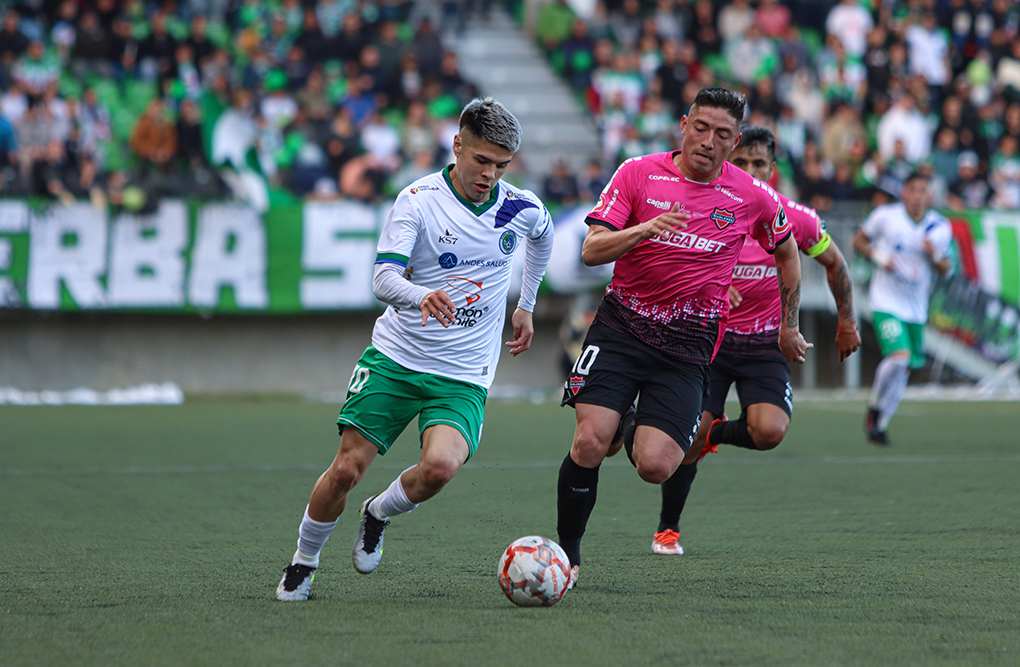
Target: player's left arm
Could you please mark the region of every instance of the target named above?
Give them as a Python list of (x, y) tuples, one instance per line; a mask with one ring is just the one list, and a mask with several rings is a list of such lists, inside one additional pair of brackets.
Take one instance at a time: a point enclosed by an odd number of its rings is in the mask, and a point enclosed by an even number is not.
[(518, 305), (511, 318), (514, 334), (513, 340), (506, 342), (512, 356), (516, 356), (530, 348), (534, 334), (533, 313), (537, 300), (537, 293), (547, 266), (552, 254), (554, 231), (552, 220), (544, 206), (540, 210), (539, 220), (533, 225), (527, 236), (522, 290)]
[(835, 339), (841, 362), (860, 347), (861, 341), (857, 327), (853, 304), (852, 285), (847, 264), (843, 255), (834, 242), (827, 236), (829, 243), (820, 254), (814, 255), (814, 259), (826, 269), (828, 285), (837, 305), (838, 320), (837, 331)]
[(799, 254), (795, 239), (791, 233), (776, 247), (773, 256), (776, 265), (782, 312), (779, 335), (779, 344), (785, 358), (790, 362), (805, 363), (804, 355), (807, 349), (811, 349), (813, 344), (806, 342), (799, 330), (799, 317), (801, 282), (801, 271)]
[(925, 235), (923, 250), (935, 270), (941, 275), (945, 275), (949, 273), (952, 267), (949, 251), (952, 238), (951, 228), (947, 224), (928, 230)]

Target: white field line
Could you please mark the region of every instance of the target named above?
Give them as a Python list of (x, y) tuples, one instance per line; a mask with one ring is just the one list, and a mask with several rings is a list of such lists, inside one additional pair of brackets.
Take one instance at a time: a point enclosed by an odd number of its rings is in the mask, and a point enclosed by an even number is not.
[[(283, 465), (273, 464), (250, 466), (136, 466), (114, 467), (52, 467), (0, 468), (0, 477), (92, 476), (113, 475), (181, 475), (295, 472), (320, 472), (328, 466), (328, 461), (316, 464)], [(1020, 463), (1020, 453), (991, 455), (882, 455), (851, 457), (830, 456), (824, 457), (785, 456), (781, 455), (746, 457), (734, 460), (713, 457), (702, 465), (714, 466), (811, 465), (927, 464), (952, 463)], [(561, 460), (536, 460), (492, 463), (467, 463), (463, 468), (471, 470), (547, 469), (559, 468)], [(406, 462), (396, 463), (379, 462), (372, 467), (380, 469), (402, 470), (406, 468)], [(605, 460), (603, 467), (629, 467), (628, 460)]]

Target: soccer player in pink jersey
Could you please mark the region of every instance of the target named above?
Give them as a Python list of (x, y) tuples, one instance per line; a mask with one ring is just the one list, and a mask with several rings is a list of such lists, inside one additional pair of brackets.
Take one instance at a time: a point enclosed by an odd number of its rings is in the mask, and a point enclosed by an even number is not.
[(587, 219), (589, 229), (581, 250), (587, 266), (615, 262), (613, 276), (564, 388), (564, 403), (575, 407), (576, 425), (572, 446), (560, 469), (558, 483), (558, 535), (571, 563), (571, 587), (579, 573), (581, 539), (595, 503), (600, 464), (608, 452), (624, 414), (641, 392), (631, 456), (641, 478), (659, 485), (673, 474), (694, 440), (701, 418), (701, 400), (709, 381), (709, 366), (726, 328), (729, 284), (744, 242), (757, 244), (773, 255), (778, 276), (782, 316), (779, 323), (779, 345), (787, 361), (801, 361), (809, 346), (799, 332), (800, 266), (796, 243), (778, 196), (769, 186), (724, 161), (739, 141), (745, 101), (741, 95), (719, 88), (700, 90), (688, 114), (679, 122), (683, 137), (681, 150), (632, 158), (620, 166)]
[[(662, 486), (662, 501), (659, 526), (653, 537), (652, 551), (664, 555), (681, 555), (684, 549), (679, 542), (679, 520), (701, 459), (721, 443), (754, 450), (771, 450), (780, 444), (788, 429), (792, 412), (792, 394), (789, 365), (777, 345), (782, 313), (780, 295), (776, 285), (773, 259), (757, 244), (747, 243), (741, 249), (729, 291), (730, 313), (720, 348), (711, 365), (709, 392), (703, 397), (701, 426), (683, 462)], [(851, 282), (843, 255), (827, 233), (824, 224), (815, 211), (780, 195), (798, 249), (826, 268), (829, 287), (837, 305), (838, 321), (835, 340), (841, 362), (860, 347), (852, 299)], [(762, 181), (770, 180), (774, 171), (775, 138), (771, 131), (763, 127), (745, 126), (739, 144), (729, 156), (729, 162)], [(726, 421), (723, 411), (729, 389), (735, 382), (742, 409), (739, 419)], [(624, 446), (630, 449), (635, 430), (628, 417), (623, 425)]]

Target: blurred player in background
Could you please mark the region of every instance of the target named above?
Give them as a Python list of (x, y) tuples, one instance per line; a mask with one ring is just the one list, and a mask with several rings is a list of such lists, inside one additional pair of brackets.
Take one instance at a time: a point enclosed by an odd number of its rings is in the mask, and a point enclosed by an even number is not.
[(616, 261), (612, 279), (565, 386), (564, 403), (576, 409), (576, 426), (572, 446), (560, 469), (558, 483), (558, 534), (571, 563), (571, 586), (576, 582), (580, 563), (580, 543), (596, 499), (599, 469), (627, 410), (640, 392), (632, 456), (641, 478), (659, 485), (672, 475), (690, 447), (699, 427), (702, 396), (709, 380), (708, 366), (725, 331), (729, 283), (742, 245), (753, 242), (774, 255), (779, 278), (782, 311), (779, 344), (788, 361), (801, 361), (809, 346), (799, 332), (800, 261), (780, 199), (770, 187), (724, 161), (740, 140), (739, 125), (745, 110), (744, 96), (719, 88), (701, 90), (680, 125), (684, 137), (681, 150), (628, 159), (618, 169), (586, 220), (590, 226), (582, 247), (582, 260), (590, 266)]
[(932, 198), (928, 176), (915, 172), (906, 179), (900, 202), (877, 207), (856, 232), (853, 243), (855, 250), (875, 264), (870, 284), (869, 296), (874, 328), (883, 357), (876, 370), (869, 402), (865, 427), (868, 441), (879, 446), (889, 446), (887, 427), (901, 400), (908, 382), (910, 370), (923, 367), (926, 359), (923, 340), (924, 328), (928, 318), (929, 299), (936, 272), (944, 275), (950, 271), (951, 262), (948, 256), (952, 239), (951, 225), (945, 217), (930, 209)]
[(338, 421), (342, 439), (334, 462), (315, 484), (299, 530), (298, 546), (276, 591), (277, 600), (306, 600), (319, 562), (319, 554), (344, 509), (349, 492), (362, 480), (377, 453), (384, 455), (409, 422), (417, 415), (421, 444), (420, 461), (397, 477), (383, 492), (364, 501), (352, 558), (357, 572), (368, 574), (378, 567), (383, 549), (383, 533), (390, 517), (408, 512), (440, 492), (477, 448), (482, 430), (484, 405), (498, 360), (514, 251), (522, 241), (527, 244), (521, 297), (512, 318), (514, 339), (507, 344), (513, 357), (529, 349), (534, 332), (532, 313), (540, 283), (552, 250), (553, 224), (545, 207), (533, 193), (498, 182), (520, 146), (520, 124), (498, 101), (489, 98), (474, 100), (464, 108), (453, 144), (456, 163), (411, 184), (399, 194), (384, 225), (378, 247), (373, 286), (376, 297), (389, 306), (375, 324), (371, 343), (356, 365)]
[[(679, 520), (701, 459), (721, 443), (754, 450), (769, 450), (778, 446), (788, 431), (792, 410), (792, 392), (789, 366), (778, 345), (782, 311), (774, 259), (758, 244), (746, 243), (741, 250), (729, 290), (730, 310), (722, 343), (711, 365), (710, 390), (703, 398), (701, 425), (693, 444), (675, 473), (661, 486), (662, 498), (660, 522), (652, 541), (653, 553), (679, 556), (684, 551), (679, 542)], [(838, 322), (835, 338), (841, 362), (860, 347), (852, 298), (851, 281), (844, 257), (827, 232), (816, 211), (779, 195), (798, 248), (825, 267), (830, 290), (837, 304)], [(729, 155), (728, 161), (762, 182), (768, 182), (775, 172), (775, 136), (767, 128), (755, 126), (742, 127), (740, 143)], [(741, 404), (741, 415), (737, 420), (725, 421), (724, 408), (729, 388), (735, 383)], [(630, 451), (634, 437), (633, 419), (627, 417), (623, 429), (626, 448)]]

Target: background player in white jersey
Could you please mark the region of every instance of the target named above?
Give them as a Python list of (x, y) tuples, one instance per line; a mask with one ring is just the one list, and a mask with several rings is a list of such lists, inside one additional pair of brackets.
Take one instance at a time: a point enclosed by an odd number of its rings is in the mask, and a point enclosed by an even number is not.
[(590, 227), (582, 247), (582, 258), (587, 265), (615, 262), (613, 277), (586, 337), (584, 347), (565, 386), (564, 403), (575, 407), (576, 425), (572, 446), (560, 469), (558, 483), (558, 530), (560, 542), (571, 561), (571, 586), (579, 573), (581, 540), (596, 499), (598, 471), (625, 413), (640, 392), (641, 400), (637, 407), (633, 459), (642, 479), (659, 485), (674, 473), (697, 432), (710, 361), (725, 329), (728, 288), (740, 249), (746, 241), (755, 243), (774, 255), (780, 283), (782, 307), (779, 341), (788, 360), (801, 362), (808, 346), (799, 332), (800, 262), (785, 213), (773, 189), (724, 161), (740, 139), (739, 124), (745, 108), (744, 96), (719, 88), (699, 91), (688, 115), (681, 118), (682, 150), (633, 158), (620, 166), (587, 219)]
[[(778, 347), (778, 325), (781, 312), (771, 258), (756, 245), (746, 244), (741, 251), (729, 290), (731, 310), (722, 344), (711, 366), (710, 393), (703, 397), (701, 424), (692, 446), (676, 471), (661, 487), (662, 497), (659, 525), (653, 537), (652, 551), (664, 555), (681, 555), (684, 550), (679, 541), (679, 521), (701, 458), (721, 443), (756, 450), (769, 450), (778, 446), (787, 433), (792, 412), (792, 397), (789, 366)], [(852, 298), (852, 287), (845, 259), (814, 210), (780, 196), (800, 251), (825, 267), (830, 290), (837, 304), (838, 320), (835, 340), (841, 362), (860, 347)], [(769, 182), (774, 172), (775, 137), (768, 128), (746, 125), (741, 131), (741, 142), (729, 155), (728, 161), (763, 182)], [(725, 421), (723, 411), (728, 391), (734, 383), (737, 388), (743, 412), (737, 420)], [(634, 434), (633, 416), (624, 418), (624, 446), (631, 450)]]
[(911, 369), (923, 368), (925, 361), (923, 335), (928, 316), (929, 300), (935, 273), (947, 274), (952, 266), (948, 255), (952, 238), (951, 225), (945, 217), (930, 209), (932, 198), (928, 177), (916, 172), (908, 177), (903, 189), (900, 202), (877, 207), (856, 232), (853, 243), (855, 250), (876, 264), (868, 291), (873, 317), (873, 324), (883, 357), (876, 370), (869, 402), (865, 427), (868, 441), (879, 446), (889, 446), (887, 427), (903, 396)]
[(298, 547), (277, 589), (277, 599), (288, 601), (306, 600), (319, 560), (319, 554), (346, 505), (348, 494), (363, 478), (376, 455), (385, 453), (411, 420), (417, 415), (421, 444), (420, 462), (403, 472), (383, 492), (364, 501), (352, 558), (357, 572), (368, 574), (379, 565), (383, 548), (383, 532), (389, 517), (409, 512), (441, 490), (475, 451), (481, 435), (485, 400), (498, 360), (514, 251), (520, 242), (527, 243), (522, 294), (512, 318), (514, 339), (506, 344), (514, 356), (530, 348), (534, 330), (532, 315), (538, 288), (552, 249), (553, 226), (547, 210), (533, 193), (499, 182), (520, 144), (520, 124), (498, 101), (488, 98), (470, 102), (460, 116), (460, 129), (453, 142), (456, 163), (411, 184), (399, 194), (387, 218), (379, 242), (373, 286), (376, 298), (389, 305), (373, 329), (372, 342), (356, 365), (338, 421), (341, 437), (337, 457), (315, 484), (299, 530)]

